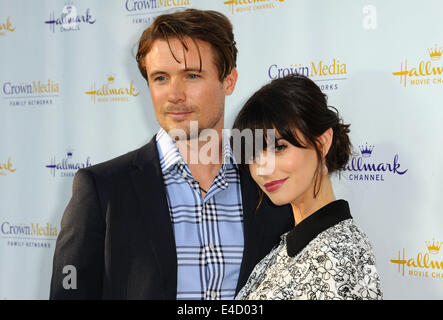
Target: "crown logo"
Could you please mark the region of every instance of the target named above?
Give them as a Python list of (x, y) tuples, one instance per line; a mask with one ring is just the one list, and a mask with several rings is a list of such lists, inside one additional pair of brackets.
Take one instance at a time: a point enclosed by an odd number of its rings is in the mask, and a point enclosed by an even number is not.
[(115, 78), (115, 75), (111, 73), (108, 77), (107, 79), (109, 83), (110, 83), (114, 82)]
[(437, 49), (437, 45), (435, 45), (434, 51), (432, 48), (428, 50), (431, 60), (436, 61), (440, 60), (440, 59), (442, 55), (442, 48)]
[(73, 149), (72, 148), (68, 148), (67, 151), (67, 157), (70, 158), (72, 157), (73, 153)]
[(65, 2), (65, 5), (63, 9), (71, 10), (74, 6), (73, 3), (73, 1), (69, 0)]
[(375, 146), (368, 145), (367, 142), (365, 146), (359, 146), (360, 152), (363, 157), (367, 158), (371, 157), (374, 147)]
[(441, 246), (441, 242), (437, 242), (436, 244), (434, 239), (432, 239), (432, 245), (430, 241), (425, 241), (426, 245), (428, 249), (429, 253), (434, 254), (438, 254)]

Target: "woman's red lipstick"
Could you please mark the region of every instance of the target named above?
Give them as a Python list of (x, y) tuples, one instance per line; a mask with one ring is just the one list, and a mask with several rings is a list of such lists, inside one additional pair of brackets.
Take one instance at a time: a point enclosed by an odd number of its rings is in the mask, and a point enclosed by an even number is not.
[(279, 189), (288, 178), (286, 178), (279, 180), (275, 180), (264, 184), (264, 186), (268, 192), (277, 191), (275, 190)]

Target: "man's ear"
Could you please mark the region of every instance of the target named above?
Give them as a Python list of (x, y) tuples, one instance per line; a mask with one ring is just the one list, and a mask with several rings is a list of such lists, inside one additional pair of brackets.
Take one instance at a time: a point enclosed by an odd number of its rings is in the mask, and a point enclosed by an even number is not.
[(238, 72), (237, 72), (236, 68), (233, 68), (229, 74), (227, 75), (223, 81), (223, 83), (224, 91), (225, 95), (231, 95), (233, 92), (234, 91), (238, 76)]
[(325, 157), (326, 157), (327, 153), (328, 153), (332, 143), (333, 137), (333, 129), (331, 128), (329, 128), (322, 134), (318, 137), (318, 142), (320, 143), (319, 147), (322, 152), (322, 156)]

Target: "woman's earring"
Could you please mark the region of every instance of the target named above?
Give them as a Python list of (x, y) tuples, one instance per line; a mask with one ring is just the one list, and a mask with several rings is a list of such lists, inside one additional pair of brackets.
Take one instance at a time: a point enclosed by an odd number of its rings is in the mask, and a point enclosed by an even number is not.
[(329, 172), (327, 167), (326, 164), (323, 164), (322, 171), (323, 175), (327, 175)]

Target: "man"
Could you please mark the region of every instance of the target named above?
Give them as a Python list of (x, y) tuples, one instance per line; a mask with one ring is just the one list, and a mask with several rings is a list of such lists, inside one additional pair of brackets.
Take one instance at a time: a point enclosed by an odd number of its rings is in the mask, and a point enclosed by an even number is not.
[[(107, 162), (78, 171), (73, 182), (73, 194), (64, 214), (55, 252), (50, 298), (58, 299), (232, 299), (246, 281), (255, 264), (261, 260), (279, 240), (281, 234), (289, 230), (295, 224), (289, 207), (274, 207), (266, 197), (257, 210), (259, 199), (258, 189), (251, 178), (238, 170), (229, 145), (223, 135), (225, 97), (233, 92), (237, 80), (236, 59), (237, 52), (232, 32), (232, 25), (225, 16), (216, 12), (190, 9), (185, 11), (159, 16), (140, 38), (137, 59), (140, 70), (148, 84), (156, 116), (161, 128), (148, 144), (139, 149)], [(75, 287), (69, 273), (65, 270), (75, 270)]]

